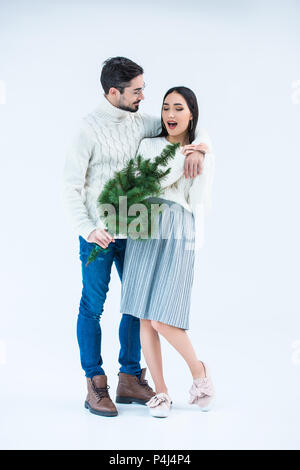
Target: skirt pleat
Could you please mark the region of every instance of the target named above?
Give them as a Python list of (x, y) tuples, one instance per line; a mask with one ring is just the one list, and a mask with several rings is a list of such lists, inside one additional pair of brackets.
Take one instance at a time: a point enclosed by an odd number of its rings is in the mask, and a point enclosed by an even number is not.
[(193, 214), (178, 203), (162, 198), (152, 197), (147, 200), (152, 203), (165, 204), (165, 210), (158, 215), (158, 226), (156, 234), (157, 238), (151, 238), (144, 240), (135, 240), (128, 237), (127, 241), (123, 268), (120, 312), (140, 318), (154, 320), (184, 329), (189, 329), (189, 317), (192, 287), (194, 278), (195, 242), (195, 223)]

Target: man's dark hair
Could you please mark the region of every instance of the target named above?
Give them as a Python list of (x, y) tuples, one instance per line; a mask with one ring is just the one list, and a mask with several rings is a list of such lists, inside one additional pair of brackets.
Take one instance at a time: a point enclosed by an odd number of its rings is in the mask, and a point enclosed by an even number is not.
[(114, 57), (108, 59), (103, 62), (103, 66), (101, 74), (100, 79), (101, 84), (105, 93), (108, 94), (110, 88), (113, 87), (117, 88), (122, 95), (124, 91), (124, 88), (130, 86), (130, 81), (137, 76), (143, 74), (144, 72), (143, 68), (134, 62), (127, 58), (123, 57)]

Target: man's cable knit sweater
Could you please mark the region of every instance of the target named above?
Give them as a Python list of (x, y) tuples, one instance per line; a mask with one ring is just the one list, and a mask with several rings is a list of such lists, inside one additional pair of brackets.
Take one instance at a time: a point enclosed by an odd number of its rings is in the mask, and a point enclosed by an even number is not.
[[(126, 111), (112, 105), (103, 93), (100, 104), (82, 119), (81, 127), (67, 153), (63, 173), (63, 198), (70, 221), (75, 233), (82, 236), (86, 240), (91, 232), (97, 228), (105, 228), (104, 224), (100, 219), (97, 208), (97, 200), (107, 180), (113, 177), (114, 172), (122, 169), (128, 160), (136, 155), (140, 143), (143, 138), (158, 136), (161, 131), (161, 119), (144, 113)], [(192, 144), (205, 143), (211, 145), (209, 137), (197, 128), (195, 133), (196, 138)], [(114, 238), (127, 238), (121, 234)]]

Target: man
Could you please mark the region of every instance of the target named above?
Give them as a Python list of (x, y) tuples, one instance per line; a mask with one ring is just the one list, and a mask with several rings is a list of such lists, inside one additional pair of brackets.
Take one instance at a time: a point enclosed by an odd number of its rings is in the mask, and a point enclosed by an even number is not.
[[(71, 218), (74, 230), (79, 236), (83, 286), (77, 322), (77, 336), (80, 352), (81, 366), (85, 372), (88, 392), (84, 406), (95, 414), (105, 416), (115, 416), (119, 413), (108, 392), (107, 377), (102, 367), (100, 318), (102, 314), (109, 284), (112, 265), (114, 261), (121, 281), (127, 238), (121, 235), (113, 237), (106, 231), (97, 211), (97, 199), (106, 181), (112, 177), (114, 172), (123, 168), (127, 160), (135, 156), (142, 138), (157, 136), (161, 131), (161, 119), (139, 112), (139, 104), (144, 98), (143, 68), (125, 57), (115, 57), (105, 60), (101, 75), (101, 82), (104, 92), (100, 105), (83, 119), (81, 128), (67, 155), (63, 177), (63, 188), (67, 211)], [(123, 313), (119, 329), (120, 350), (119, 359), (120, 367), (116, 401), (120, 403), (138, 403), (145, 404), (155, 393), (145, 379), (146, 368), (141, 369), (140, 319)], [(194, 177), (201, 172), (203, 156), (200, 145), (187, 147), (185, 170), (186, 176)], [(85, 267), (86, 262), (94, 242), (104, 248), (110, 245), (110, 252), (98, 256), (97, 260)], [(208, 143), (209, 139), (196, 134), (196, 143), (202, 142)]]

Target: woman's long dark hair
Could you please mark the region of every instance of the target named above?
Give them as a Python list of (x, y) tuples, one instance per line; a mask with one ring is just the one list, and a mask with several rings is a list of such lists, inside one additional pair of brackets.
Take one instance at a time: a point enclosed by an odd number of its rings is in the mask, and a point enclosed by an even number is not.
[[(189, 109), (192, 114), (193, 118), (192, 125), (191, 129), (191, 120), (188, 126), (188, 130), (189, 142), (190, 144), (194, 141), (195, 137), (195, 130), (197, 126), (199, 112), (198, 109), (198, 105), (196, 96), (192, 90), (186, 87), (182, 86), (176, 86), (178, 87), (173, 87), (168, 90), (165, 94), (163, 98), (162, 107), (163, 110), (163, 104), (165, 100), (166, 96), (175, 91), (184, 97), (187, 103)], [(156, 137), (168, 136), (167, 130), (164, 126), (162, 116), (161, 118), (161, 122), (162, 132)]]

